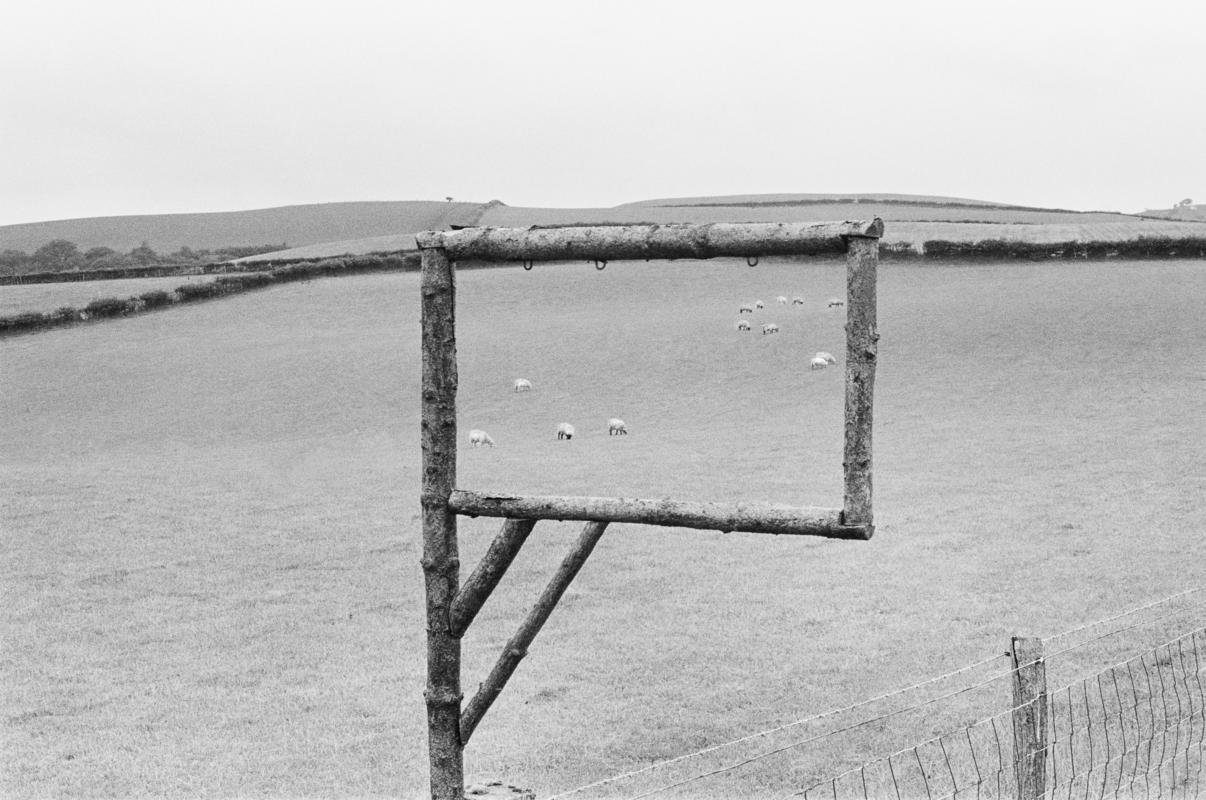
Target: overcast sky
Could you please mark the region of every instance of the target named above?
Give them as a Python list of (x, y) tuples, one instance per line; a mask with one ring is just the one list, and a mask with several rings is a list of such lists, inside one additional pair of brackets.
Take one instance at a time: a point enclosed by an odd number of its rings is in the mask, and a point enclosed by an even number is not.
[(314, 202), (454, 198), (534, 206), (604, 206), (653, 197), (770, 192), (887, 192), (944, 195), (1050, 207), (1133, 211), (1170, 205), (1188, 196), (1206, 203), (1206, 2), (761, 2), (534, 2), (511, 0), (440, 2), (213, 2), (0, 0), (0, 224), (106, 215), (234, 210)]

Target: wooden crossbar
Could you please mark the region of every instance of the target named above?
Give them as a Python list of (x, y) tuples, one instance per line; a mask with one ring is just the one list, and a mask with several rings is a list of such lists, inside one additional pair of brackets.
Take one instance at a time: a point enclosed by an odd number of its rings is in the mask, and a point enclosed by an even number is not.
[(871, 524), (846, 525), (840, 509), (806, 508), (750, 503), (724, 503), (576, 496), (526, 496), (487, 494), (454, 489), (449, 498), (448, 508), (459, 515), (530, 519), (618, 522), (710, 530), (791, 535), (806, 535), (830, 538), (866, 540), (874, 533)]
[(442, 248), (451, 260), (517, 261), (664, 259), (697, 259), (781, 255), (817, 255), (846, 253), (849, 237), (880, 238), (884, 229), (882, 221), (877, 218), (869, 222), (855, 221), (815, 223), (731, 223), (507, 228), (469, 228), (449, 232), (429, 231), (418, 234), (416, 240), (420, 249)]

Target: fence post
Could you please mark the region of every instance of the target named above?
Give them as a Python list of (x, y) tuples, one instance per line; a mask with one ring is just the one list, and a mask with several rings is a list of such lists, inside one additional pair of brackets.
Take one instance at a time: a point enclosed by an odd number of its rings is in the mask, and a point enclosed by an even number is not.
[(1037, 800), (1044, 797), (1048, 740), (1048, 705), (1045, 666), (1041, 639), (1013, 637), (1011, 641), (1013, 676), (1013, 706), (1012, 717), (1014, 736), (1014, 761), (1018, 800)]
[(846, 336), (847, 340), (844, 457), (844, 495), (842, 524), (865, 526), (865, 538), (870, 538), (873, 532), (872, 501), (872, 407), (878, 342), (876, 289), (879, 239), (870, 237), (850, 236), (847, 241), (847, 265)]
[(447, 504), (455, 485), (457, 433), (456, 414), (457, 375), (455, 329), (455, 267), (442, 248), (422, 249), (421, 306), (422, 350), (421, 444), (422, 448), (422, 525), (424, 545), (421, 563), (425, 574), (427, 643), (427, 682), (425, 698), (427, 704), (431, 800), (464, 800), (463, 745), (460, 733), (461, 693), (461, 642), (450, 630), (450, 609), (459, 587), (459, 564), (456, 515)]

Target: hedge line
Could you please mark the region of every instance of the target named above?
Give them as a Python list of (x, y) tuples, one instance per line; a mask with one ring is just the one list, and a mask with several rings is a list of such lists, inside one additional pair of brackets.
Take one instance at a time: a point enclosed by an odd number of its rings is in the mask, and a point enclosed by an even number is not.
[(1104, 259), (1108, 258), (1131, 259), (1206, 258), (1206, 237), (1139, 237), (1135, 239), (1120, 241), (1075, 241), (1036, 243), (1013, 240), (994, 239), (971, 242), (955, 242), (943, 240), (927, 240), (924, 244), (924, 258), (928, 260), (1041, 260), (1057, 258), (1070, 259)]
[(276, 262), (276, 266), (264, 272), (240, 272), (221, 275), (211, 282), (185, 284), (170, 292), (158, 290), (127, 298), (105, 298), (92, 301), (82, 309), (65, 306), (48, 313), (27, 312), (0, 318), (0, 336), (78, 323), (94, 319), (118, 317), (179, 303), (195, 302), (244, 292), (276, 284), (327, 276), (358, 274), (386, 271), (411, 271), (419, 269), (420, 259), (416, 253), (405, 253), (321, 259), (316, 261), (298, 261)]

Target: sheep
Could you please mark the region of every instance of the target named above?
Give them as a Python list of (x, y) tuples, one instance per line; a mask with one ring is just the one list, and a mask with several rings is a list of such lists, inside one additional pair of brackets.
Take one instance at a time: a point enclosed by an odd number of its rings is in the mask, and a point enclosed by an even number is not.
[(557, 432), (557, 437), (559, 440), (563, 439), (568, 440), (572, 439), (575, 433), (574, 425), (564, 422), (558, 425)]
[(814, 370), (821, 369), (825, 369), (830, 363), (823, 358), (819, 357), (813, 357), (810, 362), (810, 369)]
[(760, 310), (764, 308), (765, 306), (762, 300), (756, 300), (754, 306), (755, 304), (755, 308)]
[(612, 418), (608, 420), (609, 435), (627, 435), (628, 431), (625, 423), (622, 419), (616, 418)]
[(532, 384), (529, 379), (519, 378), (514, 381), (514, 392), (528, 391), (532, 391)]
[(785, 296), (778, 296), (776, 299), (779, 304), (787, 305), (789, 299)]
[(804, 298), (797, 296), (792, 298), (792, 305), (804, 305)]
[(842, 298), (829, 298), (827, 307), (831, 308), (837, 306), (844, 306), (845, 302)]
[(736, 329), (739, 331), (750, 331), (751, 327), (749, 322), (744, 320), (739, 320), (736, 324)]
[(823, 359), (828, 364), (832, 365), (837, 363), (835, 358), (831, 353), (820, 351), (815, 354), (815, 358)]
[(762, 330), (763, 335), (779, 332), (779, 326), (775, 323), (767, 323), (763, 325)]
[(743, 304), (739, 308), (739, 314), (749, 313), (752, 314), (754, 310), (752, 306)]
[(472, 429), (469, 433), (469, 438), (470, 444), (474, 447), (486, 446), (493, 447), (495, 443), (491, 436), (484, 431), (477, 429)]

